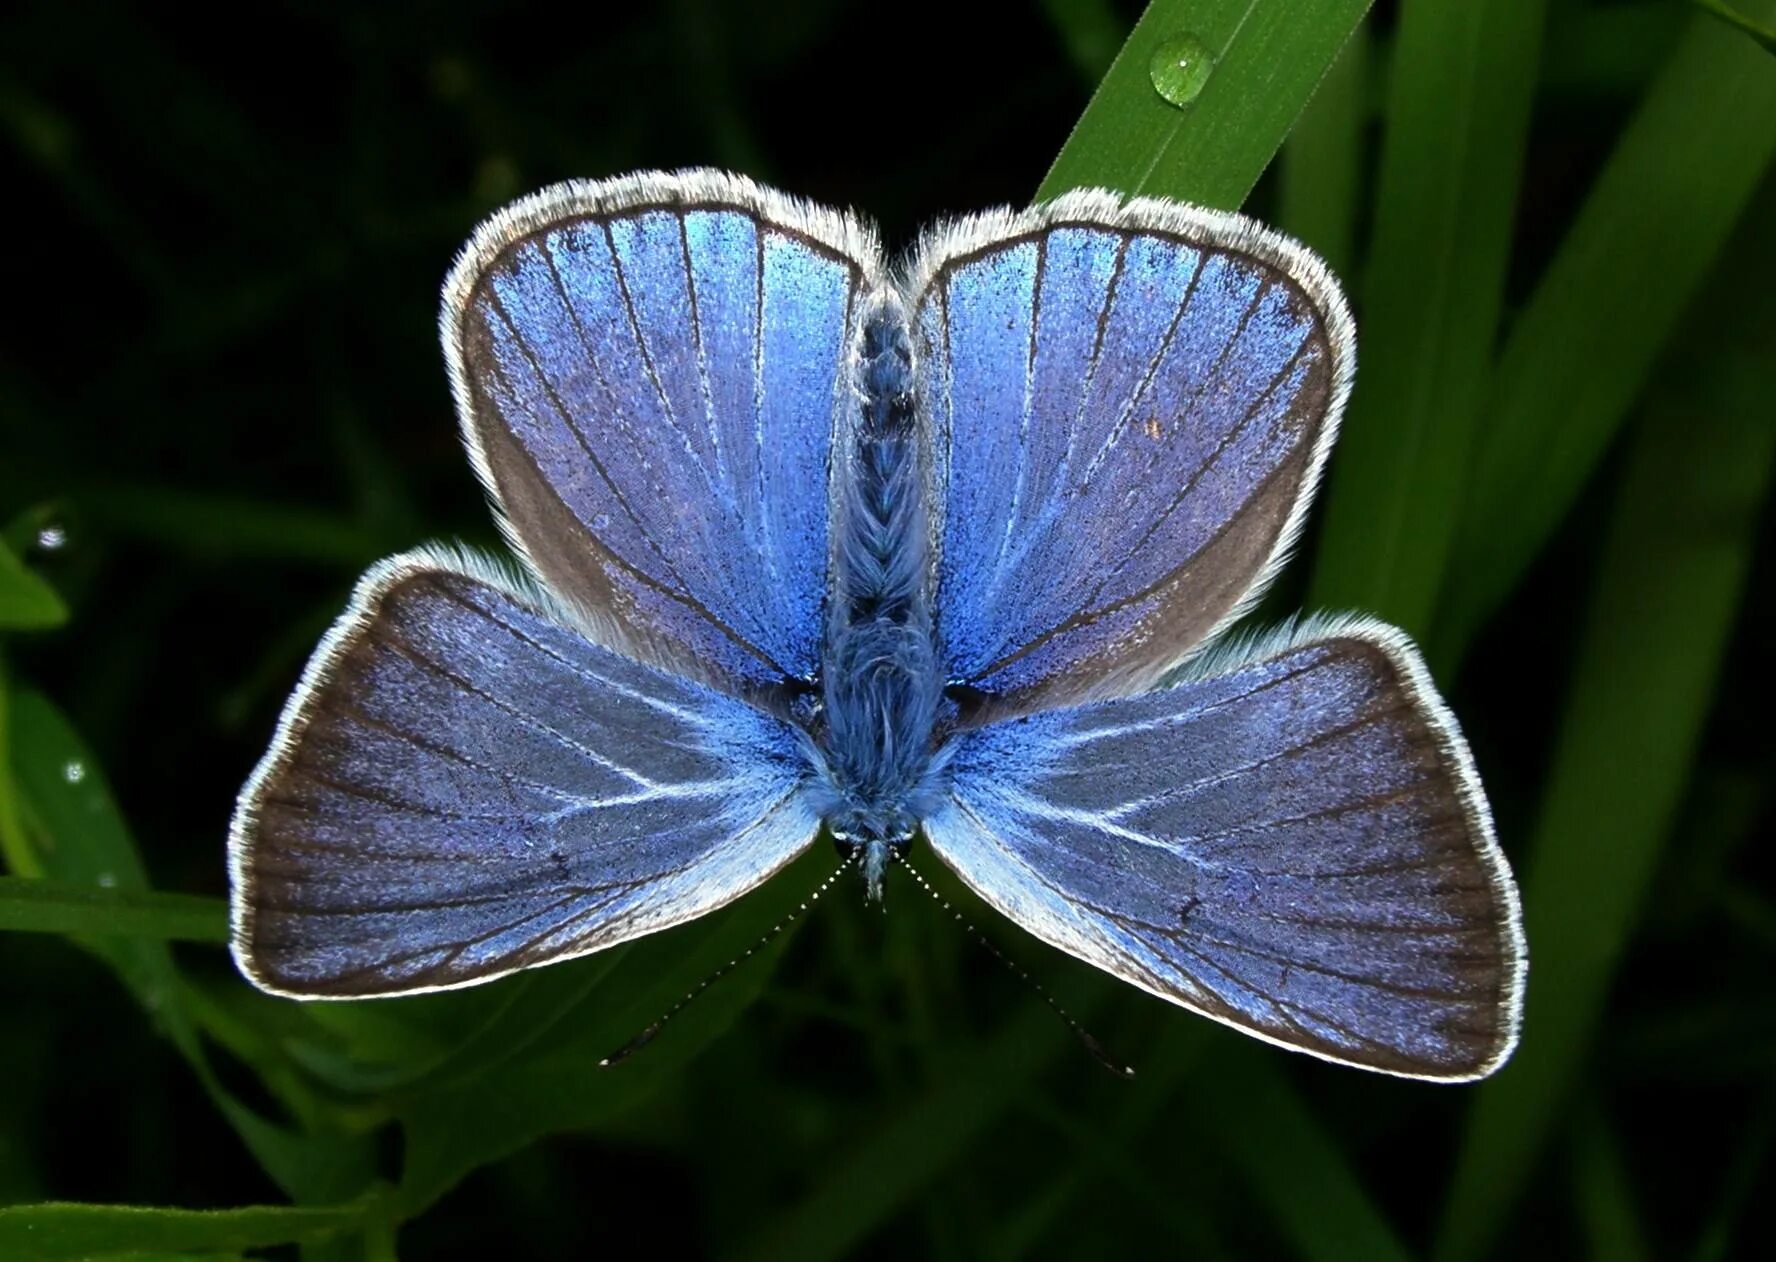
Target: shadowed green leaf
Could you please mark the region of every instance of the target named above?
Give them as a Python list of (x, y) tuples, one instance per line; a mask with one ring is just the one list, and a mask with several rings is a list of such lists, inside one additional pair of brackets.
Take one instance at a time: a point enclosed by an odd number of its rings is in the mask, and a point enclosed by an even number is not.
[(1617, 1262), (1646, 1262), (1650, 1255), (1639, 1220), (1639, 1198), (1622, 1161), (1622, 1148), (1600, 1109), (1592, 1108), (1581, 1118), (1574, 1132), (1572, 1164), (1575, 1206), (1587, 1243), (1587, 1256)]
[(1216, 1137), (1242, 1171), (1248, 1185), (1272, 1215), (1276, 1230), (1293, 1244), (1296, 1256), (1321, 1262), (1405, 1262), (1410, 1256), (1379, 1208), (1370, 1199), (1337, 1141), (1291, 1084), (1278, 1055), (1241, 1049), (1240, 1054), (1227, 1056), (1214, 1075), (1214, 1087), (1202, 1089), (1195, 1098), (1213, 1122)]
[(1737, 1145), (1729, 1157), (1699, 1239), (1688, 1255), (1690, 1262), (1722, 1262), (1735, 1256), (1734, 1244), (1743, 1239), (1741, 1219), (1751, 1203), (1757, 1199), (1756, 1189), (1768, 1176), (1770, 1155), (1776, 1135), (1776, 1097), (1766, 1084), (1761, 1098), (1755, 1101), (1748, 1113), (1736, 1119), (1740, 1127)]
[[(784, 1258), (807, 1262), (843, 1257), (905, 1210), (946, 1171), (965, 1167), (969, 1152), (1022, 1106), (1049, 1068), (1073, 1056), (1081, 1073), (1094, 1072), (1047, 1008), (1031, 1003), (967, 1056), (946, 1066), (925, 1093), (894, 1111), (851, 1145), (805, 1194), (735, 1251), (740, 1259)], [(1146, 1116), (1159, 1113), (1175, 1093), (1216, 1142), (1238, 1149), (1249, 1145), (1248, 1135), (1269, 1136), (1293, 1153), (1281, 1179), (1242, 1161), (1241, 1172), (1265, 1203), (1287, 1197), (1295, 1182), (1312, 1189), (1315, 1210), (1337, 1224), (1344, 1236), (1320, 1243), (1309, 1256), (1325, 1259), (1401, 1257), (1378, 1210), (1367, 1200), (1355, 1171), (1303, 1102), (1262, 1066), (1246, 1071), (1234, 1059), (1282, 1055), (1248, 1048), (1229, 1032), (1214, 1032), (1199, 1018), (1174, 1010), (1153, 1054), (1168, 1058), (1167, 1065), (1137, 1070), (1134, 1082), (1118, 1084)], [(1051, 1208), (997, 1238), (994, 1251), (1004, 1257), (1077, 1194), (1078, 1185), (1063, 1181), (1050, 1189)], [(1106, 979), (1067, 1006), (1087, 1027), (1115, 985)], [(979, 904), (947, 872), (933, 870), (932, 883), (965, 915)], [(1282, 1230), (1300, 1243), (1309, 1236), (1304, 1219), (1283, 1222)], [(1226, 1088), (1223, 1078), (1250, 1079), (1255, 1089)]]
[(1362, 155), (1364, 134), (1371, 107), (1372, 40), (1366, 25), (1359, 25), (1320, 85), (1282, 147), (1278, 160), (1279, 194), (1276, 225), (1314, 249), (1337, 276), (1351, 277), (1357, 254), (1358, 217), (1364, 193)]
[(1659, 402), (1634, 437), (1593, 590), (1538, 819), (1521, 869), (1531, 965), (1521, 1047), (1499, 1076), (1479, 1087), (1438, 1240), (1442, 1262), (1479, 1259), (1503, 1228), (1581, 1064), (1691, 767), (1739, 600), (1776, 452), (1776, 428), (1769, 423), (1767, 364), (1756, 341), (1723, 364), (1724, 380), (1699, 393), (1691, 380)]
[(70, 1259), (139, 1258), (253, 1249), (318, 1240), (358, 1228), (377, 1207), (377, 1199), (368, 1197), (351, 1204), (321, 1208), (258, 1206), (218, 1210), (195, 1210), (138, 1206), (56, 1202), (0, 1208), (0, 1256), (16, 1259)]
[(227, 908), (219, 900), (186, 895), (100, 888), (43, 879), (0, 876), (0, 929), (72, 934), (114, 935), (164, 940), (226, 943), (228, 936)]
[[(399, 1193), (404, 1217), (420, 1211), (476, 1167), (506, 1156), (543, 1135), (590, 1126), (634, 1104), (671, 1081), (687, 1062), (727, 1030), (763, 991), (794, 930), (778, 934), (665, 1025), (653, 1041), (611, 1069), (598, 1065), (724, 965), (755, 947), (763, 933), (792, 912), (831, 865), (831, 852), (819, 846), (754, 894), (703, 922), (629, 944), (620, 969), (602, 971), (597, 959), (559, 966), (554, 972), (591, 969), (592, 989), (572, 997), (552, 988), (541, 997), (564, 1001), (549, 1017), (554, 1028), (511, 1057), (493, 1060), (499, 1049), (483, 1035), (472, 1040), (460, 1065), (444, 1062), (395, 1098), (405, 1131), (406, 1159)], [(502, 1021), (495, 1029), (516, 1040), (523, 1033)], [(500, 1063), (498, 1074), (475, 1074), (476, 1065)], [(576, 984), (571, 974), (560, 979), (570, 991)], [(521, 996), (522, 1012), (538, 1010)]]
[[(1449, 663), (1460, 659), (1475, 632), (1504, 600), (1565, 515), (1622, 422), (1679, 317), (1718, 254), (1776, 151), (1776, 60), (1712, 18), (1697, 15), (1626, 129), (1556, 256), (1512, 329), (1489, 393), (1468, 498), (1449, 568), (1461, 576), (1439, 613), (1433, 657)], [(1757, 0), (1756, 14), (1776, 14), (1774, 0)]]
[[(23, 827), (20, 836), (5, 839), (7, 864), (15, 874), (133, 895), (149, 893), (145, 868), (98, 764), (72, 727), (47, 699), (33, 692), (11, 693), (8, 738)], [(194, 1020), (183, 1004), (184, 987), (166, 942), (139, 938), (82, 935), (73, 939), (110, 965), (159, 1029), (189, 1064), (213, 1100), (271, 1176), (296, 1200), (330, 1202), (359, 1192), (369, 1179), (369, 1150), (359, 1138), (340, 1134), (301, 1135), (267, 1121), (222, 1086), (211, 1066)]]
[(1743, 33), (1763, 47), (1767, 52), (1776, 53), (1776, 28), (1764, 21), (1754, 19), (1720, 0), (1691, 0), (1697, 7)]
[[(1230, 210), (1241, 205), (1369, 5), (1367, 0), (1153, 0), (1128, 38), (1037, 192), (1036, 201), (1049, 200), (1073, 188), (1104, 187), (1129, 193), (1172, 197)], [(1163, 45), (1182, 36), (1198, 42), (1212, 60), (1212, 68), (1189, 106), (1175, 106), (1161, 96), (1152, 82), (1152, 63)]]
[(304, 506), (281, 505), (157, 487), (153, 488), (112, 488), (82, 497), (79, 502), (90, 520), (116, 533), (201, 556), (309, 562), (355, 569), (402, 545), (402, 540), (387, 540), (342, 514)]
[[(744, 1262), (767, 1259), (806, 1262), (845, 1257), (872, 1232), (891, 1219), (945, 1171), (953, 1168), (1058, 1055), (1071, 1049), (1071, 1042), (1058, 1028), (1053, 1015), (1038, 1005), (1028, 1005), (961, 1063), (953, 1064), (924, 1094), (848, 1145), (841, 1158), (818, 1173), (808, 1190), (733, 1251)], [(1075, 1015), (1089, 1020), (1089, 1008)]]
[(1168, 1110), (1183, 1082), (1198, 1069), (1209, 1032), (1204, 1025), (1182, 1021), (1167, 1022), (1157, 1043), (1143, 1058), (1143, 1065), (1107, 1112), (1066, 1119), (1045, 1102), (1025, 1100), (1021, 1107), (1034, 1110), (1079, 1148), (1078, 1158), (1054, 1163), (1046, 1185), (1025, 1195), (1020, 1212), (996, 1224), (985, 1253), (996, 1260), (1026, 1257), (1099, 1185), (1109, 1185), (1117, 1194), (1138, 1196), (1149, 1202), (1148, 1210), (1167, 1225), (1194, 1258), (1212, 1260), (1228, 1255), (1209, 1227), (1206, 1203), (1199, 1196), (1187, 1196), (1157, 1171), (1142, 1168), (1132, 1155), (1143, 1136), (1169, 1122)]
[(4, 542), (0, 540), (0, 630), (33, 630), (57, 627), (67, 621), (68, 611), (59, 594), (47, 583), (27, 568)]
[(1394, 36), (1386, 124), (1367, 274), (1360, 293), (1359, 373), (1332, 463), (1326, 513), (1308, 605), (1320, 608), (1362, 608), (1421, 636), (1427, 629), (1443, 579), (1481, 400), (1496, 338), (1543, 26), (1543, 0), (1406, 0)]
[(1085, 79), (1095, 83), (1113, 60), (1124, 36), (1124, 27), (1109, 0), (1041, 0), (1042, 7), (1056, 31), (1069, 57)]

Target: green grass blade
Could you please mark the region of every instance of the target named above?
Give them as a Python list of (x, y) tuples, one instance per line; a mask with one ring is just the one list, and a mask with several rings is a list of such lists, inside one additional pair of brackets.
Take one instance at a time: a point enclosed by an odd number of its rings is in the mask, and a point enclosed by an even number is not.
[(1635, 3), (1602, 6), (1559, 4), (1551, 11), (1545, 45), (1543, 93), (1554, 101), (1614, 102), (1639, 95), (1661, 67), (1684, 30), (1689, 16), (1682, 7), (1664, 0), (1639, 0)]
[[(1072, 188), (1105, 187), (1129, 193), (1168, 196), (1226, 209), (1237, 209), (1270, 161), (1323, 76), (1369, 6), (1370, 0), (1153, 0), (1129, 37), (1036, 193), (1037, 201), (1050, 199)], [(1214, 56), (1214, 67), (1192, 104), (1180, 108), (1162, 98), (1151, 83), (1150, 63), (1161, 44), (1180, 35), (1192, 36)]]
[(1194, 1097), (1213, 1123), (1216, 1136), (1270, 1215), (1277, 1232), (1293, 1244), (1296, 1256), (1316, 1262), (1405, 1262), (1411, 1256), (1366, 1191), (1338, 1144), (1289, 1081), (1277, 1055), (1243, 1049), (1215, 1073), (1215, 1084)]
[[(842, 1257), (901, 1214), (948, 1171), (966, 1165), (970, 1151), (1004, 1127), (1055, 1063), (1072, 1057), (1089, 1074), (1085, 1059), (1043, 1005), (1028, 1005), (964, 1058), (943, 1068), (930, 1088), (861, 1134), (803, 1195), (734, 1252), (743, 1260), (768, 1257), (812, 1261)], [(1259, 1201), (1271, 1205), (1289, 1197), (1288, 1180), (1301, 1180), (1314, 1191), (1317, 1206), (1353, 1246), (1373, 1249), (1372, 1258), (1402, 1258), (1379, 1209), (1367, 1200), (1356, 1172), (1302, 1100), (1270, 1077), (1281, 1069), (1245, 1068), (1243, 1059), (1274, 1061), (1280, 1056), (1182, 1012), (1172, 1012), (1151, 1056), (1167, 1064), (1141, 1064), (1134, 1083), (1124, 1086), (1149, 1119), (1180, 1110), (1208, 1143), (1236, 1150), (1256, 1133), (1294, 1151), (1285, 1179), (1271, 1178), (1255, 1164), (1236, 1163)], [(1030, 1224), (1008, 1224), (990, 1251), (1003, 1258), (1079, 1194), (1081, 1182), (1061, 1179), (1048, 1188), (1048, 1205), (1034, 1211)], [(1066, 1000), (1066, 1008), (1088, 1028), (1117, 983), (1088, 977), (1086, 987)], [(941, 864), (924, 873), (941, 894), (970, 921), (980, 905)], [(1322, 1243), (1308, 1255), (1326, 1262), (1346, 1262), (1337, 1240)], [(1304, 1243), (1309, 1234), (1305, 1219), (1278, 1224), (1281, 1231)], [(1223, 1080), (1249, 1078), (1254, 1089), (1226, 1088)], [(1187, 1082), (1180, 1082), (1175, 1062), (1188, 1062)]]
[[(1057, 1030), (1053, 1015), (1039, 1005), (1028, 1005), (967, 1059), (941, 1075), (930, 1090), (864, 1134), (814, 1180), (806, 1193), (768, 1221), (768, 1227), (733, 1251), (743, 1262), (814, 1262), (845, 1257), (960, 1160), (1016, 1102), (1054, 1058), (1072, 1046)], [(1089, 1021), (1090, 1009), (1074, 1014)]]
[(1278, 206), (1275, 225), (1312, 247), (1337, 275), (1351, 276), (1357, 254), (1358, 215), (1363, 193), (1363, 137), (1371, 106), (1372, 40), (1366, 26), (1359, 26), (1335, 61), (1283, 145), (1278, 162)]
[(1074, 1118), (1040, 1099), (1023, 1105), (1079, 1147), (1079, 1160), (1053, 1162), (1046, 1184), (1026, 1192), (1017, 1211), (996, 1224), (983, 1255), (1003, 1262), (1031, 1255), (1073, 1212), (1075, 1203), (1100, 1184), (1112, 1184), (1119, 1194), (1136, 1194), (1149, 1202), (1149, 1212), (1162, 1217), (1171, 1233), (1195, 1258), (1212, 1259), (1226, 1254), (1207, 1224), (1203, 1196), (1183, 1196), (1156, 1171), (1137, 1165), (1142, 1138), (1165, 1123), (1168, 1109), (1184, 1080), (1197, 1073), (1210, 1032), (1205, 1023), (1168, 1022), (1155, 1045), (1144, 1057), (1141, 1069), (1108, 1110)]
[(1747, 1114), (1739, 1118), (1741, 1130), (1737, 1145), (1718, 1184), (1699, 1239), (1688, 1255), (1689, 1262), (1723, 1262), (1735, 1256), (1744, 1256), (1753, 1250), (1748, 1246), (1745, 1254), (1735, 1254), (1735, 1244), (1740, 1242), (1741, 1221), (1749, 1206), (1758, 1200), (1757, 1188), (1767, 1182), (1771, 1152), (1776, 1135), (1776, 1099), (1767, 1086), (1762, 1098), (1753, 1102)]
[(228, 938), (227, 907), (216, 899), (168, 893), (108, 889), (40, 879), (0, 876), (0, 930), (123, 936), (162, 940), (225, 943)]
[(197, 1210), (121, 1205), (56, 1202), (0, 1208), (0, 1257), (43, 1260), (163, 1257), (168, 1255), (238, 1251), (320, 1240), (358, 1229), (374, 1210), (375, 1200), (369, 1199), (333, 1207), (254, 1206), (221, 1210)]
[[(1486, 404), (1486, 430), (1476, 449), (1474, 474), (1449, 570), (1462, 574), (1439, 613), (1434, 657), (1457, 661), (1477, 630), (1508, 595), (1566, 514), (1643, 386), (1661, 348), (1721, 249), (1776, 151), (1776, 59), (1706, 15), (1697, 15), (1625, 131), (1558, 253), (1511, 331)], [(1756, 15), (1776, 16), (1776, 0), (1757, 0)]]
[(1041, 5), (1073, 65), (1087, 81), (1096, 83), (1114, 59), (1123, 37), (1123, 25), (1109, 0), (1040, 0)]
[(1648, 1262), (1651, 1257), (1640, 1222), (1639, 1198), (1623, 1159), (1619, 1138), (1599, 1109), (1592, 1107), (1575, 1128), (1572, 1159), (1573, 1197), (1588, 1257), (1613, 1262)]
[(33, 630), (54, 628), (66, 622), (69, 611), (58, 593), (50, 585), (27, 568), (4, 542), (0, 540), (0, 630)]
[(1480, 0), (1460, 5), (1438, 0), (1407, 0), (1395, 34), (1383, 151), (1359, 338), (1360, 372), (1337, 448), (1309, 606), (1366, 609), (1420, 636), (1431, 619), (1448, 559), (1482, 395), (1496, 339), (1546, 8), (1540, 0)]
[(94, 523), (118, 534), (197, 556), (287, 562), (308, 562), (351, 569), (365, 565), (406, 542), (384, 538), (343, 514), (304, 506), (275, 504), (159, 487), (114, 487), (80, 496), (81, 509)]
[[(612, 1070), (598, 1064), (719, 968), (756, 944), (764, 931), (783, 920), (831, 865), (831, 855), (822, 847), (731, 908), (693, 926), (640, 940), (626, 947), (621, 966), (599, 983), (608, 964), (596, 958), (555, 966), (539, 1000), (549, 993), (574, 1000), (547, 1035), (508, 1059), (499, 1060), (486, 1039), (473, 1035), (462, 1062), (446, 1064), (396, 1095), (407, 1155), (399, 1193), (403, 1218), (421, 1211), (474, 1169), (507, 1156), (547, 1134), (595, 1125), (669, 1084), (686, 1063), (729, 1029), (766, 987), (794, 931), (779, 934), (675, 1017), (654, 1041)], [(571, 996), (573, 969), (598, 984), (597, 994), (583, 999)], [(515, 1041), (527, 1037), (503, 1021), (499, 1023)], [(540, 1017), (543, 1005), (519, 1001)]]
[(1776, 53), (1776, 28), (1767, 22), (1754, 19), (1719, 0), (1691, 0), (1695, 5), (1758, 43), (1768, 52)]
[(1481, 1258), (1507, 1219), (1585, 1056), (1616, 965), (1635, 920), (1689, 772), (1746, 575), (1776, 450), (1776, 428), (1769, 424), (1763, 360), (1755, 349), (1735, 360), (1728, 398), (1698, 397), (1690, 381), (1637, 431), (1599, 569), (1537, 824), (1523, 865), (1526, 931), (1532, 960), (1521, 1049), (1500, 1076), (1479, 1088), (1443, 1220), (1437, 1256), (1445, 1262)]
[[(28, 691), (8, 694), (7, 735), (23, 827), (18, 836), (6, 836), (6, 861), (14, 874), (133, 895), (149, 894), (147, 875), (134, 841), (97, 762), (66, 718), (42, 695)], [(186, 990), (166, 942), (131, 937), (79, 935), (73, 939), (107, 963), (195, 1073), (209, 1095), (269, 1174), (295, 1199), (313, 1203), (336, 1201), (360, 1192), (370, 1176), (369, 1149), (356, 1137), (334, 1134), (298, 1134), (266, 1121), (221, 1084), (211, 1065), (197, 1025), (182, 1001)]]

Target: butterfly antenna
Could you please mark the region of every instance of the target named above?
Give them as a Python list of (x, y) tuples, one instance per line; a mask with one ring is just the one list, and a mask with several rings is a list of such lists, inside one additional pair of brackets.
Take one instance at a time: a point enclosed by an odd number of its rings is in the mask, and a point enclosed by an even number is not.
[(1095, 1061), (1120, 1078), (1131, 1079), (1136, 1075), (1133, 1068), (1113, 1058), (1094, 1036), (1059, 1003), (1039, 981), (1002, 951), (921, 875), (899, 851), (892, 851), (893, 856), (923, 890), (931, 896), (964, 930), (973, 941), (988, 952), (1002, 965), (1031, 988), (1079, 1040)]
[(619, 1049), (599, 1062), (601, 1068), (614, 1067), (651, 1042), (671, 1020), (721, 978), (756, 954), (805, 914), (855, 860), (858, 854), (855, 850), (801, 902), (744, 951), (713, 971), (655, 1020)]

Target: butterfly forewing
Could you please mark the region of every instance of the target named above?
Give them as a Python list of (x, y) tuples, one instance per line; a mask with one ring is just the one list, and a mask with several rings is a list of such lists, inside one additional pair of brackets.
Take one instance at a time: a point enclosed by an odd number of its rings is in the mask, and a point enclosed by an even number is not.
[(516, 545), (542, 579), (588, 615), (602, 638), (649, 660), (741, 692), (816, 674), (829, 572), (831, 473), (835, 431), (850, 400), (844, 372), (859, 293), (875, 281), (877, 247), (858, 223), (715, 172), (561, 186), (519, 203), (490, 221), (470, 243), (445, 290), (444, 335), (467, 441)]
[(460, 986), (597, 949), (691, 919), (730, 901), (783, 866), (811, 841), (817, 824), (799, 797), (803, 768), (789, 727), (740, 701), (611, 653), (571, 630), (541, 596), (447, 556), (422, 553), (385, 562), (364, 579), (350, 610), (317, 654), (263, 763), (243, 793), (231, 840), (236, 956), (244, 971), (267, 990), (306, 997), (353, 997)]
[(988, 698), (980, 717), (1127, 693), (1146, 687), (1255, 600), (1300, 521), (1335, 428), (1353, 366), (1349, 318), (1336, 286), (1311, 253), (1234, 215), (1081, 193), (1029, 212), (963, 222), (930, 240), (912, 282), (921, 400), (929, 426), (939, 531), (936, 610), (949, 678)]
[(1486, 807), (1462, 740), (1432, 691), (1415, 652), (1397, 633), (1373, 623), (1347, 623), (1250, 654), (1221, 672), (1158, 692), (990, 724), (965, 734), (955, 754), (953, 804), (927, 825), (933, 847), (981, 896), (1037, 936), (1149, 991), (1277, 1043), (1342, 1062), (1409, 1076), (1462, 1080), (1490, 1073), (1514, 1045), (1524, 958), (1515, 887), (1493, 840)]

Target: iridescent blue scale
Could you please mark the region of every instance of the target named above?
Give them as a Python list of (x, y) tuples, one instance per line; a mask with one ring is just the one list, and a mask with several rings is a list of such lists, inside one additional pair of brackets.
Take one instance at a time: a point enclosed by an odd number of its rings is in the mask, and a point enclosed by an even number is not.
[(1238, 216), (1090, 191), (942, 227), (895, 273), (860, 221), (706, 170), (559, 186), (514, 204), (476, 232), (446, 284), (442, 329), (464, 436), (520, 567), (440, 549), (394, 558), (373, 569), (313, 659), (237, 809), (231, 836), (235, 956), (248, 977), (275, 994), (346, 999), (468, 985), (665, 929), (739, 898), (827, 832), (857, 855), (874, 898), (896, 852), (924, 841), (984, 899), (1040, 938), (1163, 998), (1284, 1046), (1383, 1072), (1454, 1081), (1489, 1074), (1514, 1046), (1525, 961), (1515, 895), (1466, 746), (1408, 640), (1366, 618), (1320, 620), (1253, 639), (1226, 631), (1263, 593), (1299, 529), (1333, 439), (1354, 366), (1350, 319), (1336, 284), (1310, 252)]

